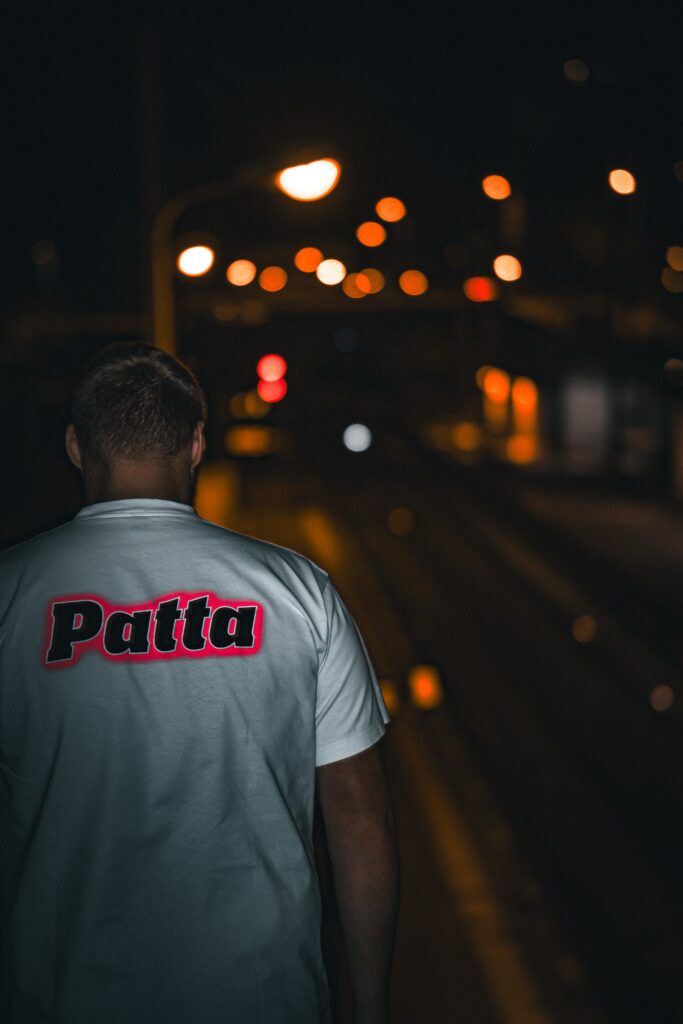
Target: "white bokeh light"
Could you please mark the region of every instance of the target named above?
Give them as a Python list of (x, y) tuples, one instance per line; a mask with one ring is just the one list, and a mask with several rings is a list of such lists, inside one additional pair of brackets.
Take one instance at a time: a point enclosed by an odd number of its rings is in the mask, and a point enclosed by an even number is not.
[(343, 441), (346, 448), (354, 452), (361, 452), (367, 450), (372, 442), (372, 433), (366, 425), (358, 423), (350, 424), (344, 431), (343, 436)]

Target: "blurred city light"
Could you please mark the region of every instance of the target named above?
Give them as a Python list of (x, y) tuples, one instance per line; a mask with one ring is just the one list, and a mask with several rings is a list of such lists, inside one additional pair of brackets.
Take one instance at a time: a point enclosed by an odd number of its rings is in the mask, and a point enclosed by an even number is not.
[(482, 386), (486, 396), (491, 402), (503, 404), (507, 401), (511, 390), (509, 374), (505, 371), (497, 368), (489, 368), (483, 377)]
[(358, 283), (361, 288), (365, 286), (365, 279), (369, 286), (368, 290), (370, 294), (375, 294), (382, 290), (385, 285), (385, 278), (381, 271), (375, 268), (365, 268), (361, 271), (362, 277)]
[(443, 702), (444, 696), (440, 674), (436, 666), (425, 664), (415, 666), (409, 670), (407, 680), (413, 706), (427, 710), (439, 707)]
[(406, 214), (406, 208), (403, 202), (399, 199), (395, 197), (384, 197), (377, 202), (375, 209), (378, 216), (383, 220), (387, 222), (396, 222), (401, 220)]
[(674, 692), (671, 686), (665, 684), (656, 686), (650, 693), (650, 703), (653, 709), (659, 712), (669, 711), (674, 704)]
[(487, 175), (482, 182), (482, 188), (485, 194), (490, 198), (499, 201), (506, 199), (511, 193), (511, 187), (509, 181), (504, 177), (500, 175)]
[(260, 358), (256, 366), (257, 375), (263, 380), (268, 381), (274, 381), (278, 380), (285, 375), (287, 368), (287, 364), (284, 358), (277, 354), (271, 353)]
[(514, 256), (507, 254), (501, 254), (494, 259), (493, 264), (493, 268), (496, 275), (502, 280), (509, 282), (517, 280), (522, 277), (522, 267), (520, 261)]
[(241, 424), (229, 427), (224, 436), (224, 444), (226, 449), (231, 455), (252, 456), (262, 456), (276, 451), (280, 446), (280, 432), (275, 428), (256, 425)]
[(483, 390), (485, 382), (486, 377), (489, 371), (496, 368), (489, 365), (483, 365), (476, 371), (475, 378), (476, 383), (479, 388)]
[(392, 680), (384, 678), (379, 678), (379, 684), (382, 696), (388, 712), (392, 716), (397, 713), (400, 705), (397, 688), (395, 684)]
[(245, 259), (239, 259), (231, 263), (227, 268), (226, 275), (228, 282), (237, 287), (242, 287), (251, 283), (254, 279), (256, 275), (257, 269), (254, 263)]
[(527, 377), (517, 377), (512, 385), (511, 392), (515, 430), (521, 433), (534, 433), (538, 426), (538, 391), (535, 382)]
[(683, 273), (666, 266), (661, 273), (661, 283), (668, 292), (679, 294), (683, 292)]
[(494, 367), (488, 370), (483, 377), (482, 387), (483, 393), (483, 414), (487, 426), (493, 433), (501, 433), (506, 429), (508, 420), (508, 401), (510, 393), (510, 378), (507, 372)]
[(428, 280), (425, 274), (418, 270), (411, 269), (403, 272), (399, 278), (399, 286), (404, 293), (411, 296), (418, 296), (426, 292), (429, 286)]
[(667, 262), (672, 269), (678, 271), (683, 271), (683, 246), (670, 246), (666, 252), (666, 256)]
[(463, 290), (465, 295), (470, 301), (477, 302), (488, 302), (496, 300), (499, 296), (500, 290), (496, 281), (489, 277), (483, 276), (474, 276), (466, 279), (463, 283)]
[(214, 250), (204, 244), (185, 248), (179, 255), (177, 259), (177, 266), (180, 272), (189, 277), (198, 277), (208, 272), (214, 263), (215, 255)]
[(466, 452), (473, 452), (482, 447), (484, 438), (481, 428), (475, 423), (464, 421), (453, 426), (451, 436), (452, 443), (459, 451)]
[(360, 337), (357, 331), (351, 327), (340, 327), (332, 334), (332, 344), (340, 352), (348, 353), (355, 350), (358, 346), (360, 342)]
[(615, 169), (609, 172), (608, 179), (610, 187), (617, 193), (621, 195), (628, 195), (634, 193), (636, 189), (636, 180), (633, 174), (627, 170), (623, 169)]
[(259, 285), (264, 291), (271, 292), (276, 292), (282, 290), (285, 286), (287, 282), (288, 276), (286, 272), (282, 267), (276, 266), (270, 266), (263, 269), (259, 275)]
[(279, 189), (291, 198), (301, 201), (312, 201), (320, 199), (329, 194), (337, 185), (341, 172), (340, 164), (334, 159), (326, 158), (287, 168), (278, 173), (275, 180)]
[(539, 444), (537, 435), (515, 434), (507, 439), (505, 446), (505, 453), (509, 461), (520, 465), (532, 463), (537, 460), (539, 453)]
[(594, 639), (597, 633), (597, 624), (595, 619), (589, 615), (581, 615), (576, 618), (572, 625), (572, 633), (575, 640), (579, 643), (589, 643)]
[(368, 449), (372, 442), (372, 433), (366, 425), (359, 423), (353, 423), (346, 427), (343, 433), (343, 442), (346, 448), (353, 452), (362, 452)]
[(260, 397), (256, 389), (254, 389), (244, 394), (243, 399), (244, 410), (247, 415), (256, 418), (262, 418), (267, 415), (270, 411), (271, 406)]
[[(369, 280), (359, 273), (347, 274), (342, 283), (342, 289), (347, 296), (354, 299), (363, 299), (369, 292)], [(361, 287), (361, 279), (368, 287)]]
[(323, 259), (323, 253), (318, 249), (314, 247), (304, 247), (297, 252), (294, 258), (295, 266), (301, 271), (305, 273), (313, 273), (316, 269)]
[(359, 242), (367, 247), (376, 247), (382, 244), (386, 239), (386, 230), (382, 225), (375, 221), (367, 221), (360, 224), (356, 231), (356, 236)]
[(324, 259), (317, 267), (315, 272), (318, 279), (325, 285), (335, 285), (340, 283), (346, 275), (346, 267), (342, 262), (336, 259)]
[(564, 74), (568, 80), (575, 84), (583, 84), (589, 79), (590, 75), (589, 69), (583, 60), (574, 58), (566, 61), (563, 66)]
[(285, 396), (287, 392), (287, 384), (283, 377), (276, 380), (259, 380), (257, 387), (258, 394), (263, 401), (269, 403), (276, 403), (282, 400)]
[(388, 515), (387, 524), (390, 532), (397, 536), (406, 536), (411, 533), (414, 528), (415, 518), (414, 514), (409, 508), (402, 506), (392, 508)]

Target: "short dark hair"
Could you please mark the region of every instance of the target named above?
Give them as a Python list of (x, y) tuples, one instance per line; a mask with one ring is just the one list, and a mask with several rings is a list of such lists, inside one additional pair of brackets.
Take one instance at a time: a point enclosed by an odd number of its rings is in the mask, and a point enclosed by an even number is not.
[(141, 459), (172, 457), (190, 443), (197, 423), (207, 419), (207, 407), (204, 392), (191, 370), (176, 358), (158, 348), (143, 342), (119, 342), (104, 346), (86, 364), (76, 384), (71, 404), (71, 414), (79, 444), (86, 455), (105, 465), (115, 458)]

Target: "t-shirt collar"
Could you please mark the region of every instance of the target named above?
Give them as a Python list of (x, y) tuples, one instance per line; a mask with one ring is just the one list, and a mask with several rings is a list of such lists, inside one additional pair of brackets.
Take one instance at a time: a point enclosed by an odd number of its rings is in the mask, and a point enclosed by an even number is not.
[(191, 505), (163, 499), (149, 498), (129, 498), (95, 503), (84, 506), (75, 516), (76, 520), (109, 517), (146, 516), (195, 516), (196, 512)]

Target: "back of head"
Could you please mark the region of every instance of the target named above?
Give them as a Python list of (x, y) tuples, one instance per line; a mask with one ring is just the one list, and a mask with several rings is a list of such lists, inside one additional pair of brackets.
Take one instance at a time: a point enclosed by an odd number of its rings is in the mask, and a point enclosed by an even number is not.
[(104, 346), (86, 364), (76, 385), (71, 405), (72, 418), (79, 444), (84, 456), (106, 466), (116, 459), (139, 460), (160, 460), (176, 455), (190, 443), (197, 423), (207, 421), (206, 398), (192, 371), (174, 357), (151, 345), (141, 342), (122, 342)]

